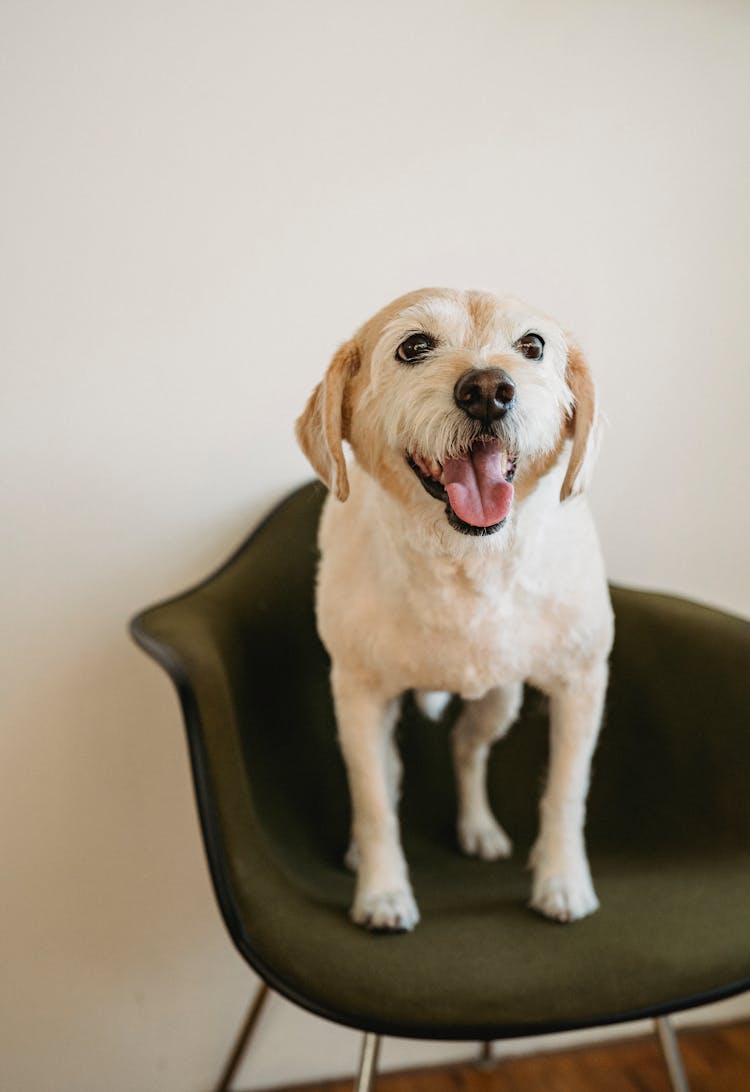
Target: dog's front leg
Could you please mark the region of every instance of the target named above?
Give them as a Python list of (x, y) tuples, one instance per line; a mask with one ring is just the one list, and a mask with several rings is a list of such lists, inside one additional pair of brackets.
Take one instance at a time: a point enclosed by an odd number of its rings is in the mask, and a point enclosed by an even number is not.
[(398, 707), (398, 699), (386, 698), (371, 689), (356, 676), (333, 669), (332, 686), (340, 743), (346, 766), (352, 805), (352, 832), (357, 861), (357, 884), (351, 912), (352, 920), (371, 929), (397, 931), (412, 929), (420, 918), (408, 878), (408, 872), (400, 841), (393, 776), (392, 734)]
[(550, 690), (550, 756), (547, 782), (540, 806), (540, 830), (530, 858), (534, 873), (531, 906), (547, 916), (563, 922), (576, 920), (594, 912), (599, 906), (593, 886), (584, 842), (584, 826), (590, 766), (600, 726), (607, 681), (607, 663), (602, 662), (582, 676)]

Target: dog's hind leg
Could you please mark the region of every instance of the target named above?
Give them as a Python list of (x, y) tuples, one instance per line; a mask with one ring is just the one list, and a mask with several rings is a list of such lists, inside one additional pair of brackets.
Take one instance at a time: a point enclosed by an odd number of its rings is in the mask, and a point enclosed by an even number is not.
[(375, 930), (400, 931), (412, 929), (420, 918), (413, 895), (401, 843), (394, 796), (397, 786), (398, 765), (394, 765), (393, 730), (400, 701), (382, 697), (368, 688), (359, 677), (333, 668), (332, 686), (341, 747), (346, 766), (352, 804), (352, 836), (357, 848), (357, 879), (355, 896), (350, 915), (354, 922)]
[(435, 691), (414, 691), (414, 697), (415, 703), (424, 716), (434, 721), (439, 720), (450, 702), (452, 696), (449, 692)]
[(504, 687), (491, 689), (482, 699), (467, 701), (453, 731), (453, 751), (458, 797), (457, 835), (460, 846), (466, 854), (491, 860), (509, 856), (512, 850), (510, 839), (494, 817), (487, 797), (486, 770), (490, 744), (506, 734), (518, 715), (522, 701), (523, 687), (521, 682)]

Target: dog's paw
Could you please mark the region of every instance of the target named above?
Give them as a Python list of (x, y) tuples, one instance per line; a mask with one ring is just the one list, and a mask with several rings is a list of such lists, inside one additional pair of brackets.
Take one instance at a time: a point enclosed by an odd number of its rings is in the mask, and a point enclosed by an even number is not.
[(586, 865), (569, 873), (546, 874), (538, 872), (534, 878), (531, 907), (551, 919), (563, 923), (579, 920), (595, 912), (599, 907), (599, 902), (595, 893), (587, 865)]
[(489, 816), (479, 821), (459, 820), (457, 830), (459, 845), (464, 853), (488, 861), (496, 860), (509, 857), (512, 852), (512, 842), (502, 828), (493, 817)]
[(357, 894), (350, 913), (351, 918), (355, 923), (374, 931), (393, 932), (411, 931), (419, 921), (419, 912), (411, 890), (407, 887), (389, 891)]

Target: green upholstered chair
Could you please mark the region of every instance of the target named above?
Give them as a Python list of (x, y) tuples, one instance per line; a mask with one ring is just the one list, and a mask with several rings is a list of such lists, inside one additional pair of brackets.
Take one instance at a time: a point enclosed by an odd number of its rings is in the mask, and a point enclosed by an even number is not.
[[(684, 1078), (667, 1014), (744, 991), (750, 987), (750, 623), (677, 598), (612, 588), (617, 629), (605, 723), (595, 758), (587, 825), (591, 862), (602, 909), (582, 922), (561, 927), (527, 909), (531, 881), (524, 864), (533, 836), (548, 741), (542, 696), (528, 692), (521, 720), (494, 750), (488, 778), (496, 812), (517, 846), (512, 859), (491, 864), (460, 855), (454, 834), (455, 802), (448, 738), (457, 702), (438, 725), (425, 721), (407, 698), (399, 734), (405, 769), (401, 815), (404, 843), (423, 920), (411, 935), (370, 935), (347, 919), (354, 880), (343, 865), (349, 825), (348, 795), (329, 693), (327, 657), (316, 635), (313, 606), (317, 524), (325, 490), (313, 483), (287, 497), (221, 569), (193, 590), (141, 613), (132, 624), (133, 637), (170, 674), (181, 699), (206, 850), (219, 906), (236, 947), (268, 986), (311, 1012), (366, 1032), (358, 1088), (370, 1088), (380, 1035), (481, 1042), (653, 1017), (677, 1088)], [(263, 1000), (260, 993), (218, 1085), (226, 1089)]]

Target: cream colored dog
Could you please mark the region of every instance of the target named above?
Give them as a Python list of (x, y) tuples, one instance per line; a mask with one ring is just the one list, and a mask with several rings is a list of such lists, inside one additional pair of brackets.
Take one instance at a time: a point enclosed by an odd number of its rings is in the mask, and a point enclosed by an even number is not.
[[(413, 688), (425, 711), (437, 714), (451, 692), (465, 699), (453, 738), (459, 804), (458, 839), (464, 852), (489, 860), (508, 856), (512, 845), (490, 810), (485, 785), (489, 745), (508, 731), (520, 708), (524, 680), (549, 695), (551, 734), (549, 772), (540, 807), (540, 829), (532, 854), (532, 906), (554, 920), (573, 921), (597, 909), (583, 834), (590, 762), (600, 726), (614, 622), (597, 538), (583, 491), (596, 452), (597, 417), (592, 379), (579, 348), (552, 319), (511, 298), (431, 288), (404, 296), (380, 311), (339, 349), (297, 423), (298, 441), (330, 491), (321, 523), (317, 610), (319, 632), (332, 660), (332, 692), (353, 807), (352, 844), (346, 860), (358, 873), (351, 917), (359, 924), (382, 930), (412, 929), (419, 919), (400, 842), (397, 814), (400, 764), (393, 737), (402, 693)], [(355, 461), (347, 467), (342, 441), (350, 442)]]

